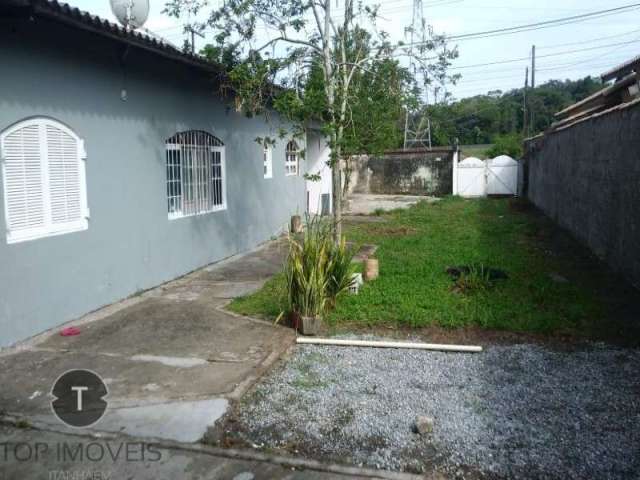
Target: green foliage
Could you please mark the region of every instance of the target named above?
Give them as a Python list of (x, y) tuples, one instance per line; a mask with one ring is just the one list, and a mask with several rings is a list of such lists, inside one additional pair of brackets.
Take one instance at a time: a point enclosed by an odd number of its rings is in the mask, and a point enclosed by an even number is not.
[(486, 152), (494, 146), (491, 144), (475, 144), (473, 145), (460, 145), (460, 150), (463, 158), (472, 157), (476, 157), (482, 159), (487, 159)]
[(365, 153), (374, 154), (402, 146), (406, 97), (411, 77), (409, 71), (403, 68), (394, 60), (383, 60), (376, 64), (370, 69), (359, 74), (355, 80), (354, 97), (352, 108), (351, 126), (345, 130), (344, 147), (345, 154), (352, 154)]
[(492, 286), (490, 275), (490, 270), (486, 268), (481, 264), (470, 265), (468, 271), (463, 271), (456, 280), (455, 285), (459, 292), (467, 294), (489, 290)]
[[(452, 78), (446, 74), (452, 58), (457, 57), (457, 49), (448, 49), (446, 37), (434, 34), (433, 29), (425, 23), (417, 27), (413, 33), (419, 41), (409, 50), (403, 42), (394, 42), (389, 34), (378, 28), (378, 7), (358, 2), (344, 2), (334, 5), (328, 0), (309, 2), (305, 0), (226, 0), (214, 6), (207, 0), (166, 0), (164, 12), (174, 17), (207, 18), (203, 23), (190, 22), (190, 26), (203, 33), (214, 32), (202, 54), (226, 68), (215, 75), (221, 89), (234, 99), (236, 109), (250, 116), (262, 114), (269, 118), (272, 108), (281, 114), (272, 118), (291, 120), (300, 130), (310, 121), (319, 121), (331, 147), (330, 166), (353, 153), (375, 153), (401, 145), (403, 109), (405, 105), (416, 105), (426, 89), (440, 88)], [(401, 67), (396, 58), (409, 56), (414, 59), (412, 71)], [(331, 28), (325, 26), (325, 15), (330, 17)], [(338, 213), (340, 204), (333, 209)]]
[(351, 264), (353, 254), (346, 246), (344, 237), (336, 246), (333, 239), (333, 230), (330, 222), (318, 216), (306, 216), (304, 232), (299, 236), (289, 235), (289, 251), (285, 265), (284, 274), (286, 285), (288, 310), (309, 317), (321, 316), (330, 308), (334, 306), (339, 295), (348, 289), (353, 271)]
[[(449, 103), (442, 103), (430, 106), (428, 110), (432, 125), (432, 137), (436, 145), (451, 145), (458, 139), (460, 144), (481, 144), (492, 143), (496, 136), (523, 133), (523, 89), (515, 89), (507, 92), (495, 91)], [(589, 77), (574, 81), (569, 80), (563, 81), (553, 80), (527, 91), (528, 103), (535, 113), (531, 133), (535, 134), (548, 128), (554, 120), (555, 113), (595, 92), (603, 86), (599, 80)]]
[(239, 53), (236, 47), (231, 46), (226, 48), (222, 45), (207, 44), (200, 50), (199, 54), (211, 62), (217, 63), (226, 68), (227, 69), (233, 69), (239, 62)]
[(507, 155), (515, 159), (521, 158), (523, 153), (523, 139), (521, 135), (517, 133), (511, 133), (513, 134), (499, 135), (494, 138), (494, 145), (485, 152), (485, 155), (489, 158), (494, 158), (500, 155)]
[(327, 268), (327, 274), (328, 280), (327, 291), (328, 305), (332, 308), (336, 305), (338, 297), (342, 294), (347, 291), (353, 280), (353, 275), (355, 272), (353, 261), (354, 251), (347, 246), (345, 237), (342, 237), (340, 241), (337, 245), (332, 241)]
[(264, 148), (270, 147), (274, 147), (276, 143), (276, 140), (270, 137), (266, 136), (267, 137), (257, 137), (253, 140)]
[[(407, 102), (409, 87), (413, 79), (409, 71), (401, 66), (396, 60), (382, 58), (368, 66), (366, 70), (355, 70), (349, 89), (349, 116), (344, 126), (344, 133), (340, 145), (344, 156), (362, 153), (380, 153), (386, 150), (401, 147), (403, 138), (404, 106)], [(280, 92), (276, 96), (273, 103), (275, 109), (286, 118), (296, 121), (303, 121), (310, 118), (323, 120), (328, 127), (332, 126), (326, 96), (326, 87), (321, 66), (321, 59), (316, 56), (307, 76), (303, 80), (301, 93), (290, 90)], [(353, 34), (359, 37), (358, 48), (364, 51), (369, 50), (369, 35), (360, 30)], [(340, 103), (340, 94), (336, 102)]]
[[(510, 199), (491, 199), (469, 200), (450, 197), (433, 204), (421, 203), (409, 209), (385, 214), (385, 223), (355, 223), (344, 227), (350, 242), (375, 244), (379, 247), (376, 254), (381, 266), (381, 276), (374, 282), (366, 283), (357, 295), (345, 295), (325, 317), (329, 324), (345, 329), (353, 325), (419, 327), (433, 325), (448, 327), (478, 327), (525, 332), (570, 332), (586, 336), (610, 330), (610, 319), (602, 312), (602, 289), (608, 280), (605, 270), (585, 261), (568, 237), (562, 251), (550, 256), (549, 250), (557, 248), (556, 227), (548, 220), (528, 210), (511, 208)], [(474, 288), (473, 294), (462, 294), (454, 290), (451, 278), (445, 270), (452, 265), (468, 265), (489, 266), (507, 272), (509, 279), (495, 281), (492, 288)], [(282, 308), (278, 300), (276, 284), (284, 285), (280, 277), (267, 284), (266, 290), (233, 302), (230, 307), (235, 311), (251, 315), (266, 315), (273, 319)], [(464, 281), (476, 285), (487, 285), (483, 277), (491, 270), (483, 269), (478, 273), (467, 277)], [(557, 284), (548, 275), (552, 272), (560, 272), (571, 281)]]
[(303, 176), (305, 180), (316, 182), (322, 181), (321, 180), (321, 175), (319, 174), (313, 174), (305, 173)]

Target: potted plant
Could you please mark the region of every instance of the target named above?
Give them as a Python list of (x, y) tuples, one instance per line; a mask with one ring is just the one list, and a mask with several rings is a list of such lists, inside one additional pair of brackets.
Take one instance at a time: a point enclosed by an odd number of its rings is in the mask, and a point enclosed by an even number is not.
[(336, 245), (333, 240), (332, 224), (318, 217), (307, 217), (302, 235), (289, 235), (289, 251), (285, 266), (285, 275), (287, 287), (287, 300), (292, 326), (300, 330), (303, 335), (316, 335), (321, 331), (323, 314), (329, 309), (335, 306), (336, 298), (350, 287), (353, 271), (352, 260), (353, 254), (346, 246), (344, 239)]
[(311, 231), (307, 229), (300, 240), (289, 236), (289, 252), (285, 267), (285, 275), (287, 286), (288, 307), (294, 320), (294, 327), (299, 328), (304, 335), (314, 335), (319, 332), (326, 303), (325, 291), (326, 287), (326, 276), (324, 272), (326, 265), (326, 251), (317, 231)]

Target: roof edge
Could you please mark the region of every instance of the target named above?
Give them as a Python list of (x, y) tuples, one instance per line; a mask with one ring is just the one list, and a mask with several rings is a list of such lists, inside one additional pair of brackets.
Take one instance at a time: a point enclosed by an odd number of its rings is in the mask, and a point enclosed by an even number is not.
[(18, 8), (30, 8), (32, 14), (38, 17), (46, 18), (123, 43), (136, 47), (172, 60), (198, 68), (204, 71), (218, 73), (226, 73), (226, 69), (222, 65), (209, 61), (198, 55), (184, 52), (169, 43), (161, 41), (149, 35), (136, 30), (131, 30), (103, 18), (56, 0), (7, 0), (11, 6)]

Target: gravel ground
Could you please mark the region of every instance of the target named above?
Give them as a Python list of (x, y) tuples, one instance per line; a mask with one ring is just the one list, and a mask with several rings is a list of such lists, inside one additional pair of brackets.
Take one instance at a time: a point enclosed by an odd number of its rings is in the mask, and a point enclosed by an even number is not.
[[(500, 346), (488, 347), (481, 355), (364, 348), (297, 346), (292, 356), (260, 383), (245, 397), (225, 429), (239, 440), (251, 443), (260, 448), (283, 449), (321, 459), (344, 461), (371, 467), (419, 472), (438, 472), (464, 478), (640, 478), (640, 351), (595, 344), (561, 352), (536, 345)], [(417, 415), (432, 416), (435, 421), (433, 434), (421, 435), (412, 432)]]

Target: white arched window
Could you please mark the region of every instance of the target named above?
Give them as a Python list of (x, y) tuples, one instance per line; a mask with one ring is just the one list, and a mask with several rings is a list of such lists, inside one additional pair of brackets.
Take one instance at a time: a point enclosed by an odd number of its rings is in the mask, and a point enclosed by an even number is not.
[(298, 146), (295, 141), (291, 140), (286, 146), (285, 157), (285, 175), (288, 176), (298, 175), (299, 161), (299, 150)]
[(16, 242), (87, 229), (88, 225), (88, 213), (86, 193), (85, 163), (86, 155), (83, 141), (71, 130), (61, 123), (49, 118), (33, 118), (15, 124), (0, 134), (0, 152), (2, 160), (4, 202), (8, 244)]
[(187, 131), (178, 133), (166, 140), (166, 158), (168, 213), (170, 219), (206, 213), (226, 209), (226, 197), (225, 148), (223, 143), (216, 137), (204, 131)]

